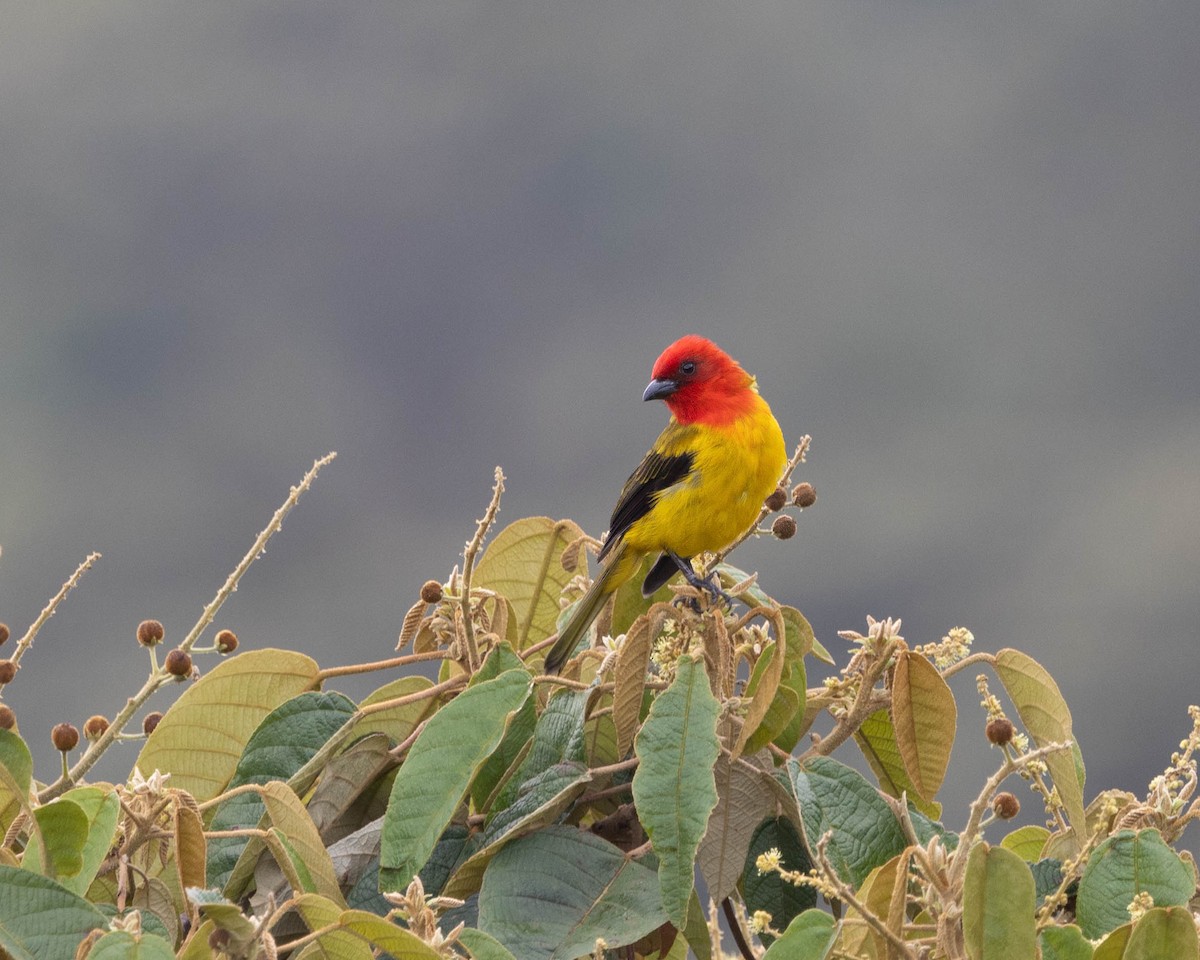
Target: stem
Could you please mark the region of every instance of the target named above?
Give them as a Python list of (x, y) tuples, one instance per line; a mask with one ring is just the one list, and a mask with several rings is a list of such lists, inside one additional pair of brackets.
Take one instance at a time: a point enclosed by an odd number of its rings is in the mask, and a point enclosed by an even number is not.
[(1062, 743), (1051, 743), (1014, 758), (1006, 756), (1003, 764), (986, 782), (980, 793), (970, 806), (968, 822), (960, 837), (960, 841), (953, 854), (949, 874), (951, 889), (958, 889), (965, 873), (968, 852), (978, 838), (981, 823), (995, 792), (1006, 778), (1030, 762), (1039, 759), (1053, 752), (1069, 749), (1071, 745), (1070, 741)]
[(875, 691), (875, 685), (886, 670), (898, 643), (892, 639), (876, 654), (861, 675), (860, 684), (855, 700), (849, 712), (838, 720), (830, 733), (803, 753), (799, 758), (800, 763), (814, 755), (827, 756), (856, 732), (868, 716), (890, 702), (890, 694)]
[[(92, 552), (79, 564), (74, 572), (62, 585), (58, 592), (47, 604), (17, 644), (13, 656), (10, 658), (14, 664), (18, 664), (26, 650), (30, 648), (41, 627), (53, 616), (57, 608), (67, 595), (79, 582), (83, 575), (102, 555), (97, 552)], [(4, 685), (0, 684), (0, 690)]]
[(402, 667), (418, 662), (447, 659), (445, 651), (436, 650), (422, 653), (416, 653), (369, 663), (347, 665), (323, 669), (316, 674), (319, 683), (333, 677), (353, 675)]
[(827, 845), (832, 832), (828, 830), (817, 844), (816, 854), (818, 865), (825, 877), (835, 889), (838, 897), (855, 909), (874, 930), (888, 941), (896, 955), (912, 960), (916, 960), (908, 943), (894, 932), (873, 913), (868, 906), (858, 899), (851, 888), (841, 880), (830, 862), (826, 853)]
[(969, 666), (979, 663), (995, 664), (995, 658), (993, 654), (984, 652), (972, 654), (946, 668), (941, 671), (943, 678), (947, 678), (954, 675)]
[(500, 499), (504, 489), (504, 475), (501, 468), (497, 466), (494, 473), (495, 478), (491, 500), (483, 518), (478, 523), (475, 534), (466, 547), (464, 555), (464, 565), (460, 595), (460, 601), (468, 658), (469, 671), (473, 673), (480, 667), (480, 661), (471, 612), (471, 580), (475, 558), (485, 536), (492, 524), (499, 509)]
[[(315, 462), (298, 485), (292, 488), (288, 497), (275, 513), (267, 527), (259, 534), (250, 550), (236, 567), (203, 612), (200, 618), (181, 644), (180, 649), (188, 652), (231, 593), (236, 590), (238, 582), (248, 568), (262, 553), (268, 541), (281, 528), (282, 520), (312, 483), (320, 469), (337, 456), (332, 452)], [(39, 803), (44, 803), (62, 794), (87, 773), (119, 735), (134, 714), (159, 687), (175, 679), (163, 673), (150, 676), (137, 693), (127, 701), (103, 735), (91, 743), (80, 759), (70, 771), (42, 790), (37, 797)], [(36, 625), (53, 613), (52, 608), (73, 584), (70, 579), (61, 592)], [(72, 579), (77, 580), (79, 574), (90, 565), (90, 557)]]
[(722, 909), (736, 945), (745, 960), (755, 960), (755, 954), (747, 939), (735, 912), (731, 899), (727, 896), (722, 901)]
[(593, 778), (611, 774), (634, 768), (638, 766), (639, 762), (638, 758), (633, 757), (609, 765), (592, 768), (589, 771)]

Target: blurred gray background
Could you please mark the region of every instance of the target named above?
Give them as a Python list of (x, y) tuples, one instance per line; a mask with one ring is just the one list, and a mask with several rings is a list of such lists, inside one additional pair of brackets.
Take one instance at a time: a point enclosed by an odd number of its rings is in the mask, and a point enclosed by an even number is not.
[[(486, 502), (495, 463), (509, 475), (501, 519), (568, 515), (599, 535), (623, 480), (665, 422), (666, 410), (639, 400), (657, 353), (682, 332), (709, 334), (755, 372), (789, 439), (815, 437), (803, 478), (820, 493), (793, 541), (751, 543), (733, 558), (806, 613), (831, 651), (868, 615), (901, 617), (910, 643), (935, 641), (956, 624), (972, 628), (982, 651), (1018, 645), (1054, 673), (1075, 714), (1093, 791), (1111, 785), (1142, 792), (1188, 729), (1186, 705), (1197, 701), (1196, 633), (1200, 615), (1200, 269), (1200, 10), (1193, 0), (829, 1), (736, 4), (289, 3), (45, 3), (7, 7), (0, 53), (0, 616), (18, 637), (88, 550), (105, 556), (45, 628), (5, 696), (34, 747), (39, 778), (54, 776), (51, 724), (114, 711), (146, 676), (134, 626), (156, 616), (178, 642), (306, 467), (328, 449), (340, 452), (219, 616), (249, 647), (294, 646), (331, 665), (387, 656), (422, 580), (448, 575)], [(971, 670), (956, 686), (961, 711), (946, 820), (958, 826), (989, 765)], [(101, 772), (122, 778), (136, 753), (123, 745)], [(359, 695), (388, 677), (339, 687)]]

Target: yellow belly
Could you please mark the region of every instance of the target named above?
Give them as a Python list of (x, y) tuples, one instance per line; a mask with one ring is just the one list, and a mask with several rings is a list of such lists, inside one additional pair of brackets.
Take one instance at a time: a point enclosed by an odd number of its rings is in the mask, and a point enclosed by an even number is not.
[(625, 536), (627, 545), (640, 553), (670, 551), (685, 557), (723, 548), (743, 533), (756, 519), (766, 497), (773, 491), (787, 460), (782, 432), (763, 401), (764, 416), (747, 417), (722, 427), (682, 427), (673, 424), (661, 440), (667, 453), (694, 450), (696, 460), (687, 478), (659, 494), (654, 509), (631, 525)]

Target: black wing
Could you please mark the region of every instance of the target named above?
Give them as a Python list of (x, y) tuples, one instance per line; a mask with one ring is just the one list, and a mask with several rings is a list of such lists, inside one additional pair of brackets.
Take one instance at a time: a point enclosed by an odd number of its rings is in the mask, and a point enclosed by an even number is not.
[(659, 494), (682, 480), (691, 472), (695, 456), (689, 452), (667, 455), (650, 451), (626, 482), (611, 518), (608, 538), (599, 554), (599, 559), (603, 559), (610, 549), (618, 542), (633, 523), (645, 515), (653, 506)]

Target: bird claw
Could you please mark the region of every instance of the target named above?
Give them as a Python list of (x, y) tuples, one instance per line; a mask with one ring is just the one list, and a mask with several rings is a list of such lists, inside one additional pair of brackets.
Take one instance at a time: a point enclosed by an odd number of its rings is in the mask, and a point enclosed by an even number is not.
[[(714, 571), (709, 577), (702, 579), (697, 575), (687, 578), (690, 585), (701, 593), (708, 594), (710, 605), (717, 606), (722, 602), (732, 609), (735, 599), (720, 586), (719, 574)], [(698, 597), (694, 596), (678, 595), (674, 602), (681, 606), (688, 606), (694, 613), (700, 613), (702, 608)]]

